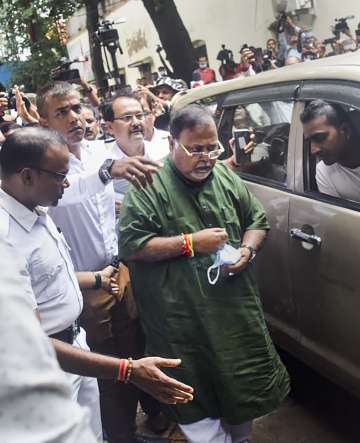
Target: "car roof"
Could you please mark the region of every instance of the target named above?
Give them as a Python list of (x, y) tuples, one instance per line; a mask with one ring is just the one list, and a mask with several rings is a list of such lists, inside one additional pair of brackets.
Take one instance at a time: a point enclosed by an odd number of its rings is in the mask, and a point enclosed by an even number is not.
[(250, 77), (242, 78), (237, 78), (230, 80), (213, 83), (203, 86), (181, 92), (175, 95), (172, 100), (172, 109), (176, 110), (207, 97), (211, 97), (228, 92), (254, 87), (262, 85), (304, 80), (339, 80), (360, 81), (360, 50), (350, 53), (336, 56), (328, 57), (318, 60), (296, 64), (269, 71), (263, 72)]

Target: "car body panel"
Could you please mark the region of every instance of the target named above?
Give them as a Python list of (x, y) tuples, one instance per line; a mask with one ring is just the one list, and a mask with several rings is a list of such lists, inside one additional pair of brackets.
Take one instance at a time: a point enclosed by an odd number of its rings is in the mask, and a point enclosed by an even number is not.
[[(237, 104), (286, 99), (294, 101), (287, 162), (287, 180), (283, 187), (264, 179), (241, 173), (249, 188), (264, 205), (271, 227), (268, 239), (256, 259), (256, 269), (267, 321), (273, 337), (276, 343), (324, 375), (360, 396), (360, 271), (358, 267), (360, 260), (360, 204), (333, 198), (310, 189), (309, 180), (311, 165), (308, 146), (304, 142), (300, 115), (306, 101), (319, 98), (348, 106), (353, 125), (360, 132), (360, 51), (353, 53), (300, 64), (246, 78), (241, 78), (209, 85), (175, 96), (172, 103), (173, 109), (178, 109), (190, 103), (199, 102), (217, 103), (218, 109), (220, 140), (223, 130), (231, 128), (231, 113)], [(320, 246), (310, 245), (290, 235), (290, 229), (300, 229), (321, 238)]]

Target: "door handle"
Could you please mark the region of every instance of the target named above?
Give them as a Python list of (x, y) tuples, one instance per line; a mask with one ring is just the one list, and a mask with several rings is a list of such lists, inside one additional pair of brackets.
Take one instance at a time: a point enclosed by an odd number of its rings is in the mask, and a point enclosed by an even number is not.
[(295, 239), (309, 243), (316, 246), (320, 246), (322, 242), (322, 238), (314, 234), (308, 234), (297, 228), (292, 228), (290, 231), (290, 236)]

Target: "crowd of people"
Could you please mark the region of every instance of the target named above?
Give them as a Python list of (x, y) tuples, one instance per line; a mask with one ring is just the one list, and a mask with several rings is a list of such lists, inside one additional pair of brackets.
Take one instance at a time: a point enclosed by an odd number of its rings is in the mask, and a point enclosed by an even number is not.
[[(44, 363), (44, 370), (28, 385), (20, 378), (3, 379), (4, 392), (16, 402), (11, 393), (26, 391), (27, 400), (38, 417), (52, 410), (50, 421), (23, 415), (14, 426), (13, 407), (0, 415), (1, 441), (19, 442), (29, 426), (42, 441), (72, 441), (73, 435), (83, 433), (83, 441), (90, 441), (89, 432), (100, 442), (104, 435), (109, 443), (129, 443), (141, 441), (135, 434), (138, 403), (147, 416), (147, 427), (160, 434), (173, 422), (178, 423), (189, 442), (204, 442), (219, 434), (220, 441), (245, 442), (249, 435), (253, 418), (268, 412), (281, 403), (289, 388), (287, 374), (271, 342), (266, 328), (250, 263), (264, 240), (268, 227), (263, 209), (237, 176), (215, 161), (223, 151), (218, 139), (214, 120), (207, 110), (199, 106), (191, 106), (170, 116), (170, 99), (181, 83), (164, 79), (152, 88), (122, 89), (109, 101), (99, 105), (94, 88), (78, 89), (69, 82), (51, 81), (39, 90), (35, 104), (31, 103), (15, 87), (16, 107), (21, 119), (6, 129), (0, 153), (1, 182), (0, 199), (0, 240), (13, 265), (13, 279), (3, 278), (7, 295), (14, 295), (14, 307), (21, 292), (27, 301), (22, 308), (25, 323), (15, 341), (20, 351), (26, 344), (26, 328), (29, 323), (29, 337), (34, 336), (34, 356), (17, 354), (12, 341), (4, 355), (12, 354), (29, 378)], [(214, 256), (225, 246), (241, 252), (233, 264), (227, 262), (226, 273), (213, 288), (207, 273)], [(39, 321), (55, 352), (40, 335), (33, 318)], [(2, 370), (10, 372), (13, 360), (1, 360)], [(67, 376), (56, 379), (59, 369), (54, 356)], [(87, 417), (72, 401), (88, 408)], [(1, 100), (2, 112), (9, 105), (4, 95)], [(224, 196), (233, 191), (235, 206)], [(42, 440), (42, 433), (50, 433), (54, 440)], [(225, 293), (228, 300), (226, 306), (218, 303)], [(63, 424), (51, 425), (58, 416), (63, 418)], [(226, 316), (226, 322), (220, 329), (218, 321)], [(62, 432), (69, 436), (59, 440)], [(238, 308), (243, 318), (239, 323)]]
[[(83, 442), (102, 441), (105, 434), (108, 443), (132, 443), (142, 441), (136, 434), (136, 415), (139, 403), (146, 414), (148, 428), (162, 434), (171, 421), (178, 423), (188, 442), (247, 443), (253, 419), (276, 409), (289, 392), (289, 378), (267, 332), (252, 264), (270, 229), (262, 206), (232, 170), (231, 163), (218, 160), (223, 152), (213, 117), (205, 108), (193, 104), (170, 114), (170, 98), (187, 87), (184, 81), (160, 74), (154, 84), (118, 90), (111, 100), (101, 103), (94, 88), (81, 78), (81, 89), (65, 81), (51, 81), (40, 89), (33, 104), (15, 86), (16, 121), (6, 115), (10, 97), (0, 96), (2, 146), (0, 152), (0, 240), (4, 265), (1, 269), (0, 326), (2, 334), (0, 406), (0, 440), (5, 443), (28, 442), (27, 433), (37, 442)], [(303, 62), (310, 44), (288, 16), (277, 40), (267, 40), (267, 60), (255, 61), (260, 52), (244, 45), (234, 75), (244, 76), (290, 64), (293, 59)], [(202, 55), (194, 72), (193, 87), (216, 81), (216, 75)], [(321, 114), (319, 108), (331, 114), (328, 104), (314, 104), (302, 117), (307, 138), (314, 137), (313, 120)], [(219, 55), (221, 77), (230, 78), (231, 52), (224, 47)], [(322, 46), (314, 45), (318, 56), (326, 55)], [(285, 41), (281, 34), (290, 29), (294, 31)]]

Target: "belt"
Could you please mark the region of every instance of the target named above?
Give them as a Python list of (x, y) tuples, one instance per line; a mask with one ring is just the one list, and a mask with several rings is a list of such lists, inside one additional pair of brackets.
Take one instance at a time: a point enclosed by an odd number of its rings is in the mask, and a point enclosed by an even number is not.
[(50, 335), (50, 338), (54, 338), (70, 344), (72, 345), (73, 343), (80, 331), (80, 327), (77, 319), (74, 323), (67, 328), (62, 331)]

